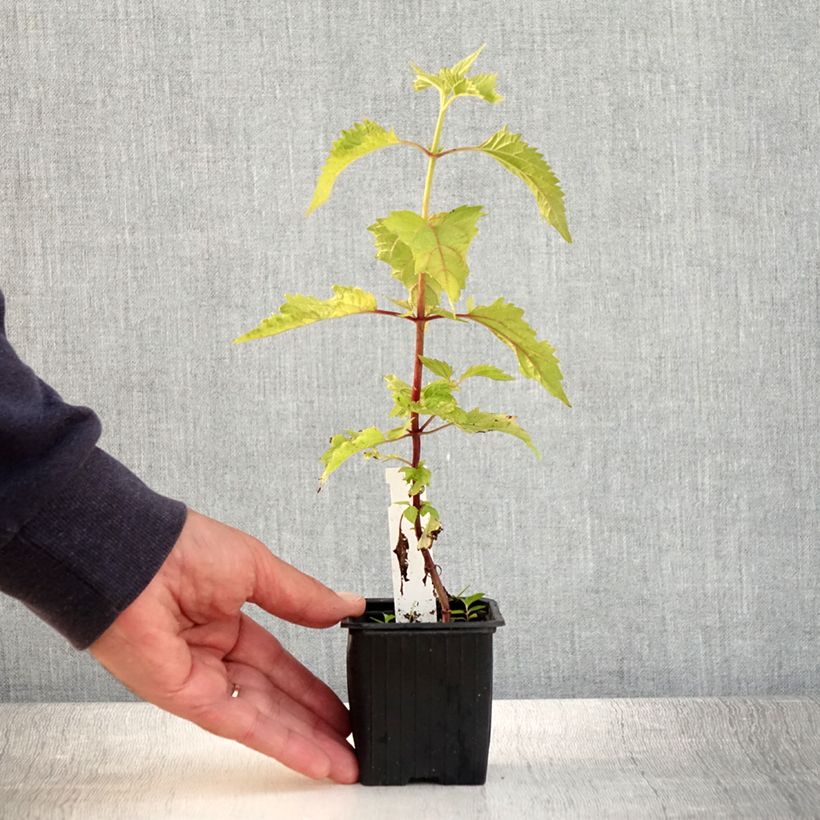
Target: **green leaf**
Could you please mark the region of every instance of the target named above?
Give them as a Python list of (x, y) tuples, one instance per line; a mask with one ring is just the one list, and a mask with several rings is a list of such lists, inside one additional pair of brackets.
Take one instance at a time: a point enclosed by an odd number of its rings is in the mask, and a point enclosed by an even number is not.
[(503, 381), (514, 380), (514, 377), (499, 368), (492, 365), (484, 364), (486, 365), (476, 365), (469, 367), (459, 379), (460, 382), (472, 377), (482, 377), (494, 380)]
[(439, 520), (440, 515), (436, 508), (428, 501), (423, 501), (421, 505), (420, 511), (421, 515), (432, 515)]
[(455, 89), (456, 96), (470, 96), (479, 97), (489, 103), (496, 103), (505, 99), (496, 90), (495, 86), (497, 78), (496, 74), (482, 73), (464, 79), (457, 89)]
[(472, 595), (468, 596), (460, 596), (459, 598), (465, 605), (468, 610), (486, 594), (483, 592), (477, 592)]
[(330, 445), (320, 458), (325, 467), (320, 480), (321, 484), (348, 459), (352, 456), (386, 442), (396, 440), (405, 434), (408, 428), (404, 426), (389, 431), (386, 433), (375, 427), (371, 427), (358, 431), (351, 431), (334, 435), (330, 440)]
[(450, 70), (454, 75), (463, 76), (471, 67), (486, 46), (486, 44), (482, 44), (478, 49), (453, 65)]
[(435, 315), (450, 319), (451, 320), (462, 323), (466, 323), (466, 319), (460, 318), (455, 312), (447, 310), (440, 305), (435, 307), (432, 311), (428, 312), (427, 315)]
[(541, 457), (539, 452), (533, 443), (528, 433), (517, 424), (516, 416), (486, 412), (476, 408), (466, 411), (459, 409), (449, 414), (440, 416), (443, 420), (452, 422), (458, 428), (469, 433), (502, 432), (513, 436), (524, 442), (533, 452), (537, 458)]
[(403, 512), (404, 517), (412, 524), (415, 523), (419, 513), (419, 510), (415, 506), (408, 504), (408, 505)]
[(306, 212), (306, 217), (328, 199), (338, 175), (352, 162), (376, 150), (392, 145), (398, 144), (400, 140), (393, 130), (388, 131), (373, 121), (366, 119), (353, 125), (350, 129), (342, 131), (340, 137), (333, 143), (332, 148), (319, 177), (309, 206)]
[(563, 389), (562, 383), (563, 377), (554, 349), (546, 340), (538, 340), (534, 330), (523, 318), (524, 312), (521, 308), (499, 297), (495, 302), (489, 305), (475, 306), (465, 317), (485, 326), (498, 338), (512, 349), (516, 354), (521, 372), (527, 377), (536, 381), (569, 407), (570, 403)]
[(384, 377), (386, 385), (392, 396), (394, 401), (394, 405), (390, 414), (392, 416), (409, 416), (411, 412), (411, 401), (412, 389), (410, 385), (392, 374), (389, 374)]
[(448, 379), (449, 380), (453, 373), (453, 367), (444, 361), (424, 356), (420, 356), (421, 363), (434, 374), (444, 379)]
[(521, 440), (540, 458), (540, 454), (533, 444), (527, 432), (519, 426), (514, 416), (487, 412), (474, 408), (468, 411), (459, 406), (453, 394), (454, 382), (440, 380), (431, 382), (423, 388), (418, 402), (412, 402), (409, 407), (412, 411), (434, 415), (468, 433), (479, 433), (495, 431), (507, 433)]
[[(452, 305), (457, 301), (469, 273), (466, 258), (468, 247), (477, 233), (476, 222), (483, 213), (483, 206), (468, 206), (464, 205), (447, 212), (437, 213), (425, 219), (419, 214), (408, 210), (391, 212), (389, 216), (377, 221), (380, 226), (377, 236), (377, 251), (380, 242), (383, 250), (376, 256), (390, 264), (396, 276), (407, 286), (412, 285), (420, 272), (424, 272), (435, 284), (437, 292), (446, 291)], [(396, 246), (396, 241), (402, 243), (409, 251), (413, 261), (411, 278), (409, 263), (404, 249)], [(392, 242), (388, 234), (395, 238)]]
[(377, 307), (376, 298), (372, 294), (357, 287), (333, 285), (334, 296), (326, 300), (320, 300), (314, 297), (297, 294), (285, 294), (285, 302), (277, 312), (262, 320), (257, 327), (234, 339), (235, 344), (255, 339), (273, 336), (283, 332), (314, 323), (322, 320), (375, 311)]
[(399, 239), (396, 233), (386, 227), (384, 219), (378, 219), (367, 228), (374, 236), (376, 251), (376, 258), (387, 263), (391, 268), (392, 275), (401, 282), (408, 289), (415, 284), (417, 277), (413, 255), (409, 247)]
[(416, 75), (413, 84), (414, 90), (421, 91), (432, 87), (437, 88), (443, 96), (453, 94), (453, 99), (464, 96), (478, 97), (490, 103), (500, 102), (504, 98), (495, 91), (496, 75), (484, 73), (474, 75), (470, 77), (465, 76), (485, 46), (483, 45), (475, 51), (449, 68), (441, 68), (437, 74), (425, 71), (411, 62), (411, 67)]
[(457, 389), (457, 384), (448, 380), (434, 380), (425, 385), (422, 389), (418, 401), (410, 403), (410, 410), (419, 413), (427, 413), (445, 418), (442, 414), (451, 412), (457, 408), (457, 402), (453, 395), (453, 388)]
[(430, 548), (437, 537), (441, 530), (441, 525), (438, 514), (430, 505), (423, 505), (420, 515), (425, 515), (425, 507), (430, 508), (426, 510), (428, 518), (417, 546), (421, 550)]
[(534, 195), (540, 212), (547, 222), (555, 228), (567, 242), (572, 242), (566, 219), (562, 191), (557, 178), (539, 151), (525, 142), (519, 134), (512, 133), (505, 127), (490, 137), (477, 148), (495, 159), (508, 170), (525, 182)]
[(414, 496), (424, 491), (430, 482), (431, 476), (431, 472), (421, 460), (416, 467), (410, 466), (405, 466), (399, 469), (408, 485), (409, 485), (408, 496)]
[[(376, 258), (390, 265), (392, 275), (408, 290), (409, 298), (407, 302), (395, 302), (406, 310), (408, 314), (415, 313), (418, 302), (417, 290), (418, 278), (413, 252), (395, 233), (386, 227), (382, 218), (367, 228), (374, 236), (376, 251)], [(438, 305), (440, 289), (437, 282), (425, 276), (425, 305), (427, 310)]]
[(443, 79), (437, 75), (425, 71), (415, 64), (411, 62), (410, 64), (411, 68), (416, 75), (413, 82), (413, 87), (415, 91), (421, 91), (433, 87), (438, 89), (442, 94), (446, 94), (448, 90)]

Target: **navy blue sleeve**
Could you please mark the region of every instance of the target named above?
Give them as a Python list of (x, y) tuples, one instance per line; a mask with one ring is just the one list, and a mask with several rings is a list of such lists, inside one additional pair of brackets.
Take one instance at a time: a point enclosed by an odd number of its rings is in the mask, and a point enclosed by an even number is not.
[(4, 297), (0, 290), (0, 591), (17, 598), (62, 634), (78, 649), (87, 648), (144, 589), (163, 563), (182, 529), (187, 512), (185, 504), (155, 493), (122, 464), (96, 446), (102, 429), (98, 418), (89, 408), (68, 404), (21, 361), (6, 338)]

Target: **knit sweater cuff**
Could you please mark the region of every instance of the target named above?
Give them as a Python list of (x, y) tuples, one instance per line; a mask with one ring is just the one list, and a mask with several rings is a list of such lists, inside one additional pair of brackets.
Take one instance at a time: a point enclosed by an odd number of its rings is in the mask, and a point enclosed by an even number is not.
[(161, 566), (179, 536), (188, 511), (184, 504), (154, 492), (117, 460), (95, 447), (67, 485), (49, 500), (0, 551), (0, 589), (17, 598), (69, 640), (78, 650), (87, 648), (145, 588)]

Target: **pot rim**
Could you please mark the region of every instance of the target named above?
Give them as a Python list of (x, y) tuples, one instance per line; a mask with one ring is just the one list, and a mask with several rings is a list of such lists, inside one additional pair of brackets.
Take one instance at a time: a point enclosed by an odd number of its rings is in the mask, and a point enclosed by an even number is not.
[(501, 614), (496, 599), (484, 597), (479, 600), (487, 604), (489, 609), (489, 618), (472, 621), (458, 621), (447, 623), (436, 622), (426, 623), (401, 623), (391, 622), (387, 623), (365, 620), (370, 615), (393, 608), (393, 599), (385, 597), (378, 598), (366, 598), (366, 610), (361, 616), (349, 617), (341, 621), (340, 627), (355, 631), (380, 632), (398, 634), (405, 634), (409, 632), (446, 632), (461, 631), (494, 632), (497, 628), (505, 625), (505, 621)]

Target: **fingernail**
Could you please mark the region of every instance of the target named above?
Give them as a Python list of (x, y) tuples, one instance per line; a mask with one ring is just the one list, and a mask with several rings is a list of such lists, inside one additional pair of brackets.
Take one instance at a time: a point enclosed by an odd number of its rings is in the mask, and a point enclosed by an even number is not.
[(365, 600), (364, 597), (357, 593), (345, 591), (343, 592), (338, 592), (336, 595), (352, 605), (361, 606), (365, 604)]

